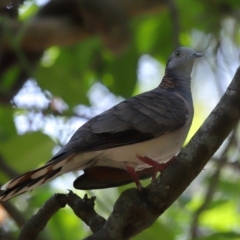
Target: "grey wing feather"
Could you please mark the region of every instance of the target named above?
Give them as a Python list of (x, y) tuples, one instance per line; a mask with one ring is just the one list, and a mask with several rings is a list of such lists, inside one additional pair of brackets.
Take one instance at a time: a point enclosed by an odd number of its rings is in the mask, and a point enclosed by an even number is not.
[(138, 130), (139, 132), (152, 134), (155, 136), (159, 136), (179, 128), (184, 125), (186, 121), (189, 114), (188, 110), (183, 100), (173, 93), (172, 96), (169, 92), (161, 90), (158, 88), (148, 92), (144, 93), (129, 99), (123, 102), (111, 109), (107, 111), (100, 115), (96, 122), (93, 123), (92, 129), (93, 133), (97, 134), (106, 133), (115, 133), (125, 131), (132, 129)]
[(68, 144), (64, 146), (60, 152), (52, 159), (50, 161), (63, 159), (73, 151), (76, 152), (93, 151), (106, 149), (140, 142), (149, 140), (175, 130), (181, 127), (186, 123), (189, 113), (184, 101), (173, 92), (172, 94), (159, 88), (149, 91), (124, 101), (112, 108), (93, 118), (77, 130), (70, 140)]

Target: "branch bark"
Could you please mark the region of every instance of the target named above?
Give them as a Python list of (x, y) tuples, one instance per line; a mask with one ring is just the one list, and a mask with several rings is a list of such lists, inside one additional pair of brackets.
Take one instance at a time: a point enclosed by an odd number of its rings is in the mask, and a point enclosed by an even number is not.
[(178, 160), (174, 162), (161, 174), (156, 183), (150, 185), (146, 188), (144, 193), (139, 192), (135, 189), (130, 189), (124, 192), (116, 202), (112, 213), (101, 230), (86, 239), (127, 239), (137, 234), (144, 229), (148, 227), (174, 202), (200, 172), (228, 135), (240, 119), (240, 67), (239, 67), (230, 85), (218, 104), (192, 139), (178, 156)]
[(85, 195), (83, 199), (79, 197), (71, 191), (67, 194), (56, 194), (50, 198), (38, 212), (29, 220), (25, 224), (21, 230), (18, 240), (30, 240), (34, 239), (38, 236), (39, 232), (43, 230), (46, 225), (53, 215), (67, 204), (71, 207), (75, 214), (80, 218), (90, 227), (93, 232), (100, 230), (106, 220), (102, 217), (97, 214), (94, 210), (94, 205), (95, 197), (89, 198)]
[(51, 218), (60, 208), (65, 207), (66, 203), (66, 196), (62, 194), (56, 194), (47, 201), (46, 202), (42, 208), (29, 220), (26, 223), (23, 227), (18, 238), (18, 240), (29, 240), (36, 239), (36, 238), (41, 230), (42, 231), (48, 222)]
[[(122, 193), (122, 194), (116, 202), (114, 206), (113, 211), (106, 221), (94, 212), (93, 207), (87, 208), (85, 204), (77, 204), (78, 200), (74, 200), (72, 203), (68, 203), (74, 210), (77, 216), (91, 226), (94, 234), (84, 239), (86, 240), (107, 239), (121, 240), (131, 238), (152, 225), (157, 218), (173, 203), (198, 175), (209, 160), (236, 125), (240, 118), (240, 67), (239, 67), (230, 85), (218, 104), (195, 135), (178, 156), (178, 160), (173, 162), (169, 167), (164, 170), (155, 183), (151, 184), (142, 191), (135, 189), (129, 189)], [(31, 225), (36, 219), (30, 220), (29, 223)], [(40, 218), (36, 221), (41, 224)], [(93, 228), (92, 223), (97, 223)], [(44, 220), (44, 226), (48, 222)], [(25, 237), (19, 239), (30, 239)]]

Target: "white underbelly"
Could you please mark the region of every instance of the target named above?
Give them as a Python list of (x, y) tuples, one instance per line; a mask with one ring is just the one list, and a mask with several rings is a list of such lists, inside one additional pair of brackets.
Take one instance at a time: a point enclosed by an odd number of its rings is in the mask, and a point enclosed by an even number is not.
[(183, 128), (178, 131), (179, 132), (169, 133), (154, 139), (148, 141), (130, 145), (104, 150), (98, 160), (96, 165), (101, 166), (110, 166), (115, 167), (124, 168), (128, 165), (133, 166), (136, 170), (140, 170), (144, 168), (150, 167), (150, 166), (140, 161), (135, 155), (139, 155), (143, 157), (147, 157), (151, 159), (160, 163), (163, 163), (168, 161), (179, 152), (185, 139), (186, 134), (182, 132)]
[(151, 159), (160, 163), (163, 163), (168, 161), (179, 152), (182, 146), (188, 132), (188, 128), (186, 126), (176, 131), (166, 134), (154, 139), (147, 141), (139, 143), (118, 147), (97, 151), (76, 154), (68, 164), (64, 164), (62, 172), (66, 172), (83, 169), (93, 166), (105, 166), (125, 169), (127, 165), (134, 167), (138, 171), (151, 166), (144, 163), (137, 158), (137, 154), (142, 157), (147, 157)]

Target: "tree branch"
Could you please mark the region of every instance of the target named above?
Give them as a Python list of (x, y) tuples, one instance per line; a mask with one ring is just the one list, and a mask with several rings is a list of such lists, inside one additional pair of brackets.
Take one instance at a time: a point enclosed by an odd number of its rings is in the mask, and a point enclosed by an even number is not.
[(65, 207), (66, 203), (71, 207), (76, 215), (90, 227), (93, 232), (96, 232), (101, 229), (104, 224), (106, 220), (95, 212), (93, 208), (96, 197), (88, 198), (86, 194), (83, 199), (79, 197), (70, 190), (69, 194), (56, 194), (47, 201), (44, 205), (31, 219), (26, 222), (21, 231), (18, 240), (31, 240), (36, 238), (40, 231), (42, 231), (50, 219), (59, 209)]
[(76, 216), (77, 216), (89, 226), (92, 231), (92, 232), (96, 232), (101, 229), (104, 224), (106, 221), (106, 220), (95, 212), (93, 206), (94, 208), (94, 204), (96, 197), (93, 197), (89, 199), (85, 193), (85, 195), (83, 199), (82, 199), (72, 192), (70, 190), (70, 192), (68, 195), (68, 199), (67, 203), (73, 210)]
[(86, 239), (124, 239), (129, 238), (135, 235), (151, 225), (181, 194), (201, 171), (211, 157), (220, 146), (239, 120), (240, 116), (240, 67), (239, 67), (230, 85), (218, 104), (192, 139), (178, 156), (178, 160), (174, 162), (161, 174), (156, 183), (149, 185), (143, 193), (135, 189), (130, 189), (124, 192), (116, 202), (112, 213), (101, 230)]
[[(94, 199), (90, 199), (90, 202), (84, 203), (87, 199), (79, 200), (75, 194), (69, 193), (67, 199), (65, 196), (62, 206), (68, 203), (74, 210), (75, 214), (88, 224), (94, 233), (85, 240), (106, 239), (110, 239), (118, 240), (129, 239), (145, 229), (151, 226), (154, 222), (182, 193), (196, 177), (229, 134), (239, 120), (240, 116), (240, 67), (239, 67), (230, 85), (218, 104), (195, 135), (178, 156), (178, 160), (173, 162), (169, 167), (165, 169), (155, 182), (141, 191), (135, 189), (129, 189), (124, 192), (115, 203), (113, 211), (107, 221), (95, 213), (93, 209), (93, 203)], [(48, 200), (40, 210), (26, 225), (21, 232), (21, 239), (34, 239), (28, 237), (29, 232), (33, 231), (36, 237), (38, 232), (43, 229), (49, 219), (60, 207), (55, 207), (50, 205)], [(216, 173), (214, 178), (217, 178), (219, 172)], [(48, 211), (48, 209), (53, 209), (53, 211)]]
[(23, 227), (18, 238), (18, 240), (31, 240), (36, 238), (39, 233), (39, 232), (43, 230), (47, 223), (51, 218), (60, 208), (65, 207), (66, 203), (66, 195), (62, 194), (55, 194), (54, 196), (50, 198), (38, 212), (29, 220), (26, 223)]

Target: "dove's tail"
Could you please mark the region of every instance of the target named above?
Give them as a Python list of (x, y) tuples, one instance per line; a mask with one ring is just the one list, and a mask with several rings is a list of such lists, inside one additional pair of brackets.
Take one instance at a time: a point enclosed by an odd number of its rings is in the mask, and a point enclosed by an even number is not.
[(1, 187), (0, 196), (0, 202), (5, 201), (16, 196), (33, 189), (40, 185), (41, 185), (53, 179), (62, 174), (70, 171), (75, 169), (70, 166), (67, 165), (72, 165), (70, 161), (72, 160), (73, 156), (74, 155), (72, 155), (67, 158), (63, 159), (59, 161), (51, 161), (42, 167), (36, 169), (28, 172), (16, 178), (11, 180), (5, 184)]

